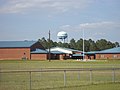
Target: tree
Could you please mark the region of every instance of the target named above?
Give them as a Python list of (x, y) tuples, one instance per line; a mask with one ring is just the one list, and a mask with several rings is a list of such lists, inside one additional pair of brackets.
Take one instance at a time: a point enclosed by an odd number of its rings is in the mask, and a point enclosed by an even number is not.
[(89, 50), (90, 51), (96, 51), (97, 49), (96, 43), (91, 39), (88, 40), (90, 45)]
[(70, 41), (69, 46), (70, 44), (70, 48), (75, 49), (76, 47), (76, 41), (72, 38)]
[(98, 40), (97, 39), (96, 44), (98, 50), (103, 50), (115, 47), (115, 44), (111, 42), (104, 39), (100, 39), (102, 40)]
[(115, 44), (109, 41), (107, 41), (107, 45), (104, 47), (107, 49), (115, 47)]
[(42, 45), (43, 46), (45, 47), (43, 48), (48, 48), (48, 40), (47, 42), (44, 36), (43, 38), (38, 40)]
[(76, 43), (76, 49), (77, 49), (82, 51), (83, 49), (83, 39), (80, 38)]
[[(87, 40), (84, 40), (84, 47), (86, 52), (90, 51), (94, 51), (103, 50), (115, 47), (119, 47), (120, 46), (118, 42), (113, 43), (109, 41), (108, 41), (105, 39), (101, 39), (96, 41), (96, 42), (91, 39)], [(75, 41), (75, 40), (73, 37), (70, 41), (70, 43), (55, 42), (51, 40), (50, 41), (50, 47), (57, 47), (55, 46), (68, 48), (76, 49), (82, 51), (83, 49), (83, 40), (81, 37), (79, 40)], [(49, 45), (48, 47), (49, 43), (48, 45), (49, 41), (47, 38), (47, 41), (44, 37), (38, 40), (42, 45), (43, 45), (45, 49), (48, 49)]]
[(84, 40), (84, 48), (85, 52), (86, 52), (90, 51), (90, 47), (89, 49), (90, 45), (90, 44), (88, 40)]
[(113, 43), (115, 44), (115, 47), (119, 47), (120, 46), (118, 42)]

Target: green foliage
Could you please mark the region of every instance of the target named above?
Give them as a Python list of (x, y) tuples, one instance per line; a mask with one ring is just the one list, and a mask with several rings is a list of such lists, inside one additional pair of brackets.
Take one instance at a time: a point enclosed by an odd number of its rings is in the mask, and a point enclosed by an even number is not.
[(103, 39), (96, 41), (96, 45), (99, 51), (100, 50), (109, 49), (109, 48), (118, 47), (114, 44), (116, 43), (113, 43), (104, 39)]
[[(87, 40), (84, 40), (85, 51), (87, 52), (90, 51), (96, 51), (103, 50), (115, 47), (119, 47), (120, 46), (118, 42), (112, 43), (114, 42), (108, 41), (105, 39), (101, 39), (96, 41), (96, 42), (91, 39)], [(78, 40), (77, 41), (73, 38), (72, 38), (69, 43), (55, 42), (51, 40), (50, 41), (50, 47), (57, 47), (55, 46), (61, 47), (70, 48), (80, 50), (82, 51), (83, 49), (83, 39), (81, 38)], [(49, 47), (49, 42), (48, 38), (47, 40), (43, 37), (43, 38), (38, 40), (47, 50)]]
[(71, 48), (76, 49), (76, 41), (73, 39), (71, 39), (69, 44)]

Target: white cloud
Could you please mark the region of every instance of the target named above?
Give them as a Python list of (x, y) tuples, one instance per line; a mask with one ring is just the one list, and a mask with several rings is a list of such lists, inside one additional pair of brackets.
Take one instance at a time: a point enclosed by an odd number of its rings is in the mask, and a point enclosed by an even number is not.
[(70, 30), (72, 27), (69, 25), (64, 25), (59, 28), (62, 30)]
[(80, 24), (79, 26), (80, 28), (89, 29), (108, 29), (106, 30), (116, 28), (120, 28), (120, 23), (114, 22), (104, 21), (102, 22), (92, 23), (88, 23)]
[(71, 26), (73, 25), (62, 25), (64, 26), (60, 26), (59, 29), (61, 30), (68, 31), (72, 31), (77, 32), (81, 30), (82, 30), (79, 25)]
[(70, 35), (70, 37), (77, 37), (76, 39), (78, 39), (78, 37), (76, 36), (82, 37), (82, 31), (84, 28), (85, 34), (85, 38), (87, 39), (91, 39), (89, 38), (96, 40), (103, 38), (110, 38), (112, 39), (110, 40), (114, 40), (112, 38), (114, 37), (119, 37), (120, 29), (120, 24), (119, 22), (115, 22), (103, 21), (104, 22), (89, 23), (84, 23), (77, 25), (72, 25), (74, 26), (70, 25), (64, 25), (60, 27), (60, 30), (63, 30), (69, 33)]
[[(68, 31), (72, 31), (77, 32), (82, 31), (82, 29), (89, 30), (97, 31), (101, 31), (102, 29), (102, 31), (107, 30), (120, 30), (120, 23), (116, 22), (104, 21), (103, 22), (89, 23), (84, 23), (77, 25), (71, 26), (73, 25), (64, 25), (59, 27), (60, 30)], [(97, 33), (93, 35), (99, 35), (97, 34), (102, 35), (103, 35), (103, 33)], [(105, 34), (105, 33), (104, 32), (104, 34)]]
[(105, 30), (117, 29), (116, 28), (120, 29), (120, 23), (116, 22), (103, 21), (103, 22), (89, 23), (85, 23), (73, 26), (71, 25), (66, 25), (60, 26), (60, 29), (65, 30), (78, 31), (79, 31), (83, 29), (88, 30), (102, 30), (100, 29)]
[(94, 1), (95, 0), (6, 0), (6, 2), (1, 6), (0, 7), (0, 13), (18, 13), (25, 12), (25, 11), (33, 9), (33, 10), (38, 9), (42, 10), (41, 9), (56, 11), (59, 12), (64, 12), (68, 11), (72, 9), (81, 9), (87, 7), (90, 3)]

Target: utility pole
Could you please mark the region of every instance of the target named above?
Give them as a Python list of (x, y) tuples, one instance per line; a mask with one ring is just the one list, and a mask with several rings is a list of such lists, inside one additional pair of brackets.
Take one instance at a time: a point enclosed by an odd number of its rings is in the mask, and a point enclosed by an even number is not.
[(50, 47), (51, 49), (50, 45), (51, 47), (50, 42), (50, 29), (49, 32), (49, 40), (48, 38), (49, 42), (49, 56), (48, 54), (49, 63), (51, 60), (51, 58)]
[(84, 59), (84, 54), (85, 56), (84, 51), (85, 51), (84, 48), (85, 50), (84, 41), (84, 28), (83, 31), (83, 61)]

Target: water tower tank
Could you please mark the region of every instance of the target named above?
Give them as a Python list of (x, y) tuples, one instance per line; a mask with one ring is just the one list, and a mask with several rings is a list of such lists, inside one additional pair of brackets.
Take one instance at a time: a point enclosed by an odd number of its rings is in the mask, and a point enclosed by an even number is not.
[(62, 31), (60, 31), (60, 33), (59, 31), (57, 35), (58, 39), (60, 39), (65, 41), (65, 40), (68, 36), (68, 34), (66, 32)]

